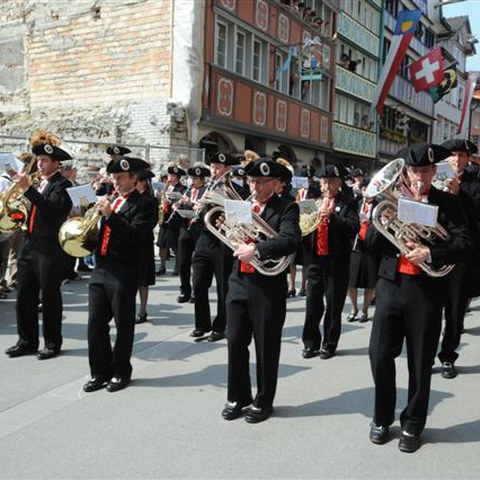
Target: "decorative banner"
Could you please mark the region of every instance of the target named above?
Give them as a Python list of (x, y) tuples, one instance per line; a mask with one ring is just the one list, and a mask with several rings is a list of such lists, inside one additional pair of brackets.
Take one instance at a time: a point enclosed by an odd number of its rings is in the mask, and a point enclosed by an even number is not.
[(399, 14), (395, 31), (390, 48), (379, 78), (377, 82), (377, 89), (373, 100), (372, 105), (377, 111), (379, 115), (382, 115), (385, 101), (410, 43), (414, 35), (415, 30), (418, 24), (421, 14), (421, 10), (414, 10), (410, 11), (403, 11)]
[(324, 45), (318, 36), (311, 39), (305, 39), (300, 55), (301, 75), (301, 80), (321, 80), (322, 78), (323, 71), (329, 67), (329, 50), (328, 46)]
[(464, 100), (463, 105), (460, 122), (457, 132), (462, 138), (468, 138), (468, 129), (465, 123), (466, 112), (470, 112), (470, 106), (476, 84), (478, 72), (469, 72), (468, 77), (465, 89)]
[(444, 77), (443, 68), (443, 57), (441, 47), (438, 46), (433, 49), (426, 55), (417, 60), (410, 65), (410, 74), (413, 86), (416, 92), (427, 90), (441, 83)]
[(452, 66), (446, 68), (443, 72), (443, 80), (438, 85), (434, 87), (429, 89), (430, 96), (435, 104), (444, 96), (448, 93), (454, 88), (458, 85), (456, 69), (453, 64)]

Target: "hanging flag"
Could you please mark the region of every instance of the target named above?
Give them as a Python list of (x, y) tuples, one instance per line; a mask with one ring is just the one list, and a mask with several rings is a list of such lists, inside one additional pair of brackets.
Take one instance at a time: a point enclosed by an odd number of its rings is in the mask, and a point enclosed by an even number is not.
[(421, 10), (409, 10), (400, 12), (390, 48), (377, 83), (377, 87), (372, 104), (377, 111), (379, 115), (383, 114), (384, 103), (399, 69), (408, 47), (413, 37), (421, 16)]
[(281, 73), (286, 72), (289, 68), (293, 57), (297, 56), (297, 48), (294, 46), (290, 46), (287, 57), (285, 61), (281, 66), (277, 68), (276, 74), (278, 77)]
[(470, 72), (466, 83), (465, 90), (463, 106), (459, 126), (456, 133), (461, 135), (459, 136), (463, 138), (468, 138), (468, 126), (465, 122), (466, 113), (470, 111), (470, 106), (474, 90), (475, 90), (476, 83), (478, 72)]
[(437, 85), (429, 89), (430, 96), (435, 104), (444, 96), (448, 93), (454, 88), (458, 85), (456, 69), (455, 68), (455, 63), (445, 68), (443, 72), (443, 78), (441, 82)]
[(426, 90), (439, 84), (443, 79), (443, 57), (441, 47), (435, 47), (426, 55), (418, 59), (409, 66), (410, 70), (410, 74), (413, 86), (416, 92)]

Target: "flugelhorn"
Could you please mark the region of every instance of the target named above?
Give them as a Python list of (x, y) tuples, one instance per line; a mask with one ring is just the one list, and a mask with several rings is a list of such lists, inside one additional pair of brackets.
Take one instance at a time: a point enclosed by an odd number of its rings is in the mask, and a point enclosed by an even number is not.
[[(380, 196), (384, 199), (374, 208), (372, 215), (372, 222), (378, 231), (400, 250), (402, 255), (408, 254), (412, 249), (406, 245), (411, 242), (418, 244), (430, 245), (436, 242), (448, 239), (449, 233), (439, 224), (434, 227), (429, 227), (417, 224), (407, 224), (398, 219), (398, 202), (400, 197), (414, 198), (415, 196), (407, 182), (403, 172), (405, 161), (401, 158), (397, 158), (386, 165), (373, 176), (365, 191), (365, 196), (371, 198)], [(455, 265), (436, 265), (422, 262), (417, 265), (428, 275), (432, 277), (442, 277), (446, 275), (453, 269)]]

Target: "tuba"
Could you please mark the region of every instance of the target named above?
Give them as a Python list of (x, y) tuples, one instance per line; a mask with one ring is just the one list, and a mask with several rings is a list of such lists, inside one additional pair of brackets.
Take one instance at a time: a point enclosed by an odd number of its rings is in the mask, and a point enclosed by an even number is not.
[(58, 235), (58, 239), (61, 247), (68, 255), (79, 258), (87, 256), (91, 254), (96, 246), (98, 235), (98, 223), (102, 216), (97, 204), (95, 204), (86, 211), (83, 217), (79, 216), (72, 217), (65, 221), (60, 228)]
[[(403, 223), (398, 217), (398, 201), (401, 196), (413, 198), (414, 194), (410, 188), (403, 173), (405, 163), (402, 158), (397, 158), (386, 165), (373, 176), (365, 192), (365, 197), (375, 197), (380, 195), (384, 198), (375, 208), (372, 215), (372, 222), (378, 231), (400, 250), (401, 254), (405, 255), (412, 250), (406, 246), (406, 242), (420, 243), (426, 245), (433, 244), (437, 241), (448, 239), (449, 233), (439, 224), (434, 227), (429, 227), (417, 224)], [(418, 266), (428, 275), (432, 277), (442, 277), (446, 275), (453, 269), (455, 265), (437, 265), (421, 262)]]
[(319, 212), (323, 201), (321, 197), (314, 200), (315, 204), (315, 208), (312, 204), (312, 207), (306, 208), (300, 213), (300, 219), (299, 224), (302, 236), (303, 237), (307, 236), (313, 232), (317, 229), (320, 222)]
[[(205, 199), (205, 194), (199, 201), (205, 206), (214, 205), (204, 216), (204, 222), (207, 229), (221, 241), (231, 249), (236, 250), (238, 244), (249, 242), (262, 242), (276, 237), (277, 232), (256, 213), (252, 213), (253, 224), (243, 224), (239, 223), (231, 224), (226, 220), (219, 225), (215, 225), (217, 218), (225, 213), (224, 204), (225, 200), (243, 200), (233, 187), (228, 176), (223, 176), (211, 183), (213, 184)], [(266, 276), (272, 276), (277, 275), (286, 269), (294, 258), (295, 254), (275, 259), (261, 260), (254, 258), (249, 262), (257, 271)]]
[[(23, 191), (14, 180), (4, 193), (0, 201), (0, 233), (13, 233), (14, 231), (22, 229), (26, 227), (28, 213), (29, 201), (23, 195)], [(23, 171), (27, 175), (29, 176), (31, 181), (34, 186), (39, 182), (41, 174), (37, 169), (37, 163), (35, 155), (28, 155)]]

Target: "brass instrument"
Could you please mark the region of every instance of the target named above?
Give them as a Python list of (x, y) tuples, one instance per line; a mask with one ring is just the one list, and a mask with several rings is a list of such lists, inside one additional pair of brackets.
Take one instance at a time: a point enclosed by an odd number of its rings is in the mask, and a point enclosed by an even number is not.
[(255, 152), (251, 150), (245, 150), (244, 152), (244, 156), (245, 160), (241, 162), (244, 167), (251, 162), (260, 158), (260, 155)]
[[(86, 211), (83, 217), (79, 216), (72, 217), (65, 221), (60, 228), (58, 235), (58, 239), (61, 247), (66, 253), (74, 257), (80, 258), (90, 255), (96, 246), (98, 235), (98, 223), (102, 215), (97, 203)], [(112, 195), (109, 200), (114, 197)]]
[(317, 229), (320, 222), (319, 212), (322, 204), (322, 198), (318, 198), (314, 200), (315, 204), (315, 207), (312, 206), (304, 209), (300, 214), (299, 226), (301, 231), (302, 237), (309, 235)]
[[(374, 175), (366, 189), (365, 196), (373, 198), (380, 195), (384, 198), (375, 208), (372, 215), (372, 221), (377, 230), (399, 249), (402, 255), (408, 254), (412, 249), (406, 246), (406, 242), (420, 243), (426, 245), (432, 244), (439, 240), (446, 240), (450, 234), (439, 224), (434, 227), (429, 227), (417, 224), (408, 224), (398, 220), (398, 201), (401, 196), (411, 198), (415, 196), (409, 186), (403, 173), (405, 163), (402, 158), (397, 158), (389, 163)], [(453, 269), (455, 265), (441, 265), (437, 266), (426, 262), (421, 262), (418, 266), (428, 275), (432, 277), (442, 277), (446, 275)]]
[[(0, 200), (0, 233), (11, 233), (26, 227), (28, 212), (29, 202), (27, 198), (23, 196), (23, 191), (14, 180), (5, 192)], [(36, 157), (31, 155), (25, 165), (23, 172), (30, 177), (32, 185), (35, 186), (40, 182), (41, 173), (37, 170), (37, 164)]]
[[(209, 190), (207, 197), (203, 196), (199, 201), (205, 206), (214, 206), (204, 215), (204, 222), (207, 229), (235, 252), (237, 245), (251, 241), (260, 242), (275, 238), (277, 232), (256, 213), (252, 213), (253, 224), (240, 224), (242, 223), (229, 224), (227, 219), (219, 225), (215, 225), (217, 218), (225, 213), (224, 204), (225, 200), (243, 200), (233, 187), (229, 177), (223, 176), (211, 183), (215, 184)], [(250, 264), (254, 266), (257, 271), (266, 276), (273, 276), (279, 274), (289, 266), (295, 255), (295, 253), (278, 259), (270, 259), (262, 261), (256, 258), (251, 259)]]

